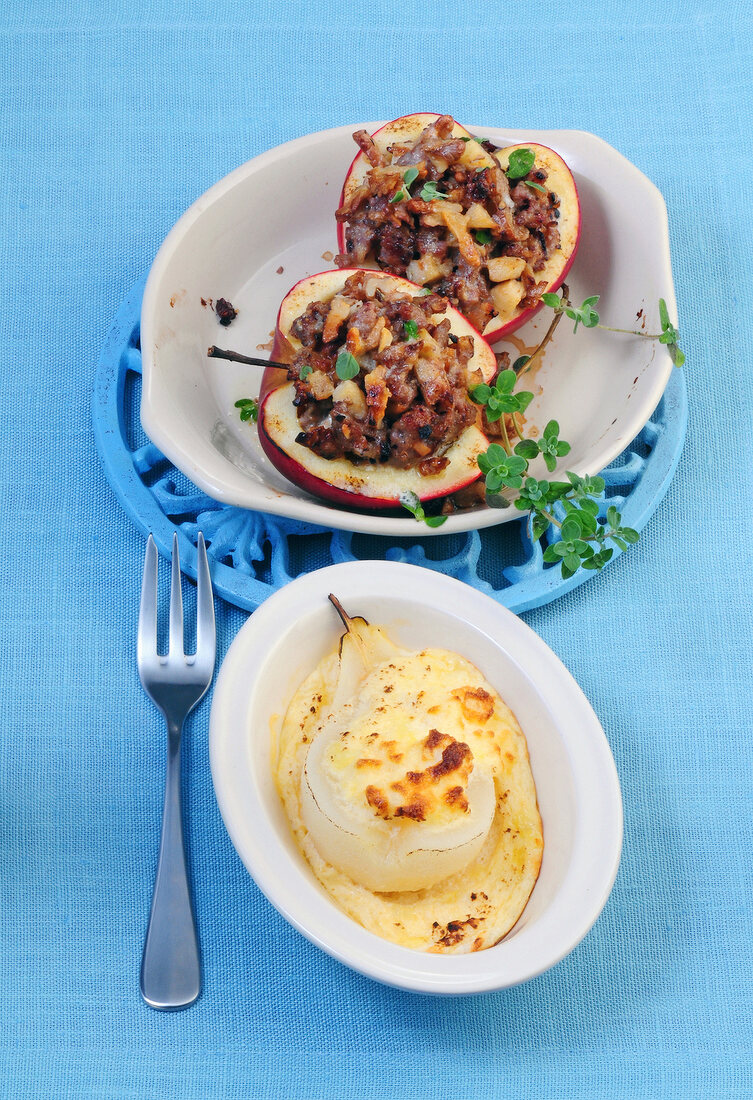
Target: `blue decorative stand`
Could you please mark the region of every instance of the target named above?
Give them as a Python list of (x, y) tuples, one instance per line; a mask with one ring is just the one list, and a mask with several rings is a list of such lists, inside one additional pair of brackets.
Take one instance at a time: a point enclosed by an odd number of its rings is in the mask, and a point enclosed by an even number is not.
[[(517, 613), (545, 604), (587, 581), (595, 573), (583, 570), (563, 581), (559, 565), (544, 565), (542, 545), (529, 540), (525, 518), (476, 532), (398, 539), (336, 531), (226, 505), (203, 494), (147, 439), (140, 424), (141, 358), (138, 333), (143, 281), (136, 285), (118, 312), (100, 357), (93, 397), (93, 421), (97, 446), (107, 477), (122, 507), (145, 535), (152, 532), (161, 553), (169, 558), (173, 532), (178, 529), (183, 570), (195, 580), (197, 531), (201, 528), (208, 543), (215, 593), (240, 608), (252, 611), (269, 595), (296, 576), (334, 562), (377, 558), (408, 562), (451, 575), (482, 591)], [(602, 517), (610, 504), (621, 510), (624, 524), (641, 531), (665, 495), (680, 456), (687, 427), (687, 395), (683, 372), (675, 369), (657, 410), (635, 441), (603, 472), (606, 488)]]

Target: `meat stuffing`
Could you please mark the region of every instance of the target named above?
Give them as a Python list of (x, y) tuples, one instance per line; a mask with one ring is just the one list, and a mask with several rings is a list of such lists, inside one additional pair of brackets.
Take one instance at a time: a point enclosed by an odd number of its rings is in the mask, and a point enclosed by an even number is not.
[[(329, 301), (312, 301), (293, 322), (289, 331), (302, 345), (288, 366), (288, 376), (294, 383), (297, 414), (301, 430), (296, 440), (326, 459), (344, 457), (356, 463), (384, 463), (403, 469), (418, 467), (423, 475), (438, 473), (449, 463), (444, 453), (477, 418), (477, 409), (468, 396), (469, 384), (474, 380), (468, 367), (474, 353), (474, 337), (452, 335), (448, 318), (442, 317), (449, 302), (435, 293), (413, 296), (386, 289), (365, 270), (349, 276), (341, 291)], [(338, 358), (344, 356), (352, 368), (348, 353), (354, 358), (359, 370), (353, 378), (342, 377), (349, 371), (337, 370)]]
[[(536, 277), (553, 253), (560, 248), (560, 198), (546, 186), (547, 172), (535, 163), (526, 176), (512, 183), (498, 164), (481, 168), (461, 163), (467, 142), (452, 136), (454, 120), (445, 114), (426, 127), (413, 145), (395, 143), (384, 156), (364, 130), (353, 135), (371, 166), (361, 185), (352, 190), (337, 212), (337, 219), (344, 224), (345, 251), (336, 257), (338, 267), (354, 267), (371, 261), (394, 274), (402, 275), (443, 295), (481, 332), (493, 317), (509, 309), (534, 307), (547, 284)], [(502, 258), (522, 260), (522, 270), (514, 278), (514, 286), (499, 280), (492, 261)], [(416, 179), (406, 185), (403, 177), (409, 168), (416, 169)], [(482, 140), (479, 144), (490, 152), (494, 149)]]

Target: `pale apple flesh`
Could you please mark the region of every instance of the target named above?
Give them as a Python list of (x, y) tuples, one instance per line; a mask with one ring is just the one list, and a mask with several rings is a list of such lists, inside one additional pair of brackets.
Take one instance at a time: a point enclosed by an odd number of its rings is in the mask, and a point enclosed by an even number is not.
[[(294, 403), (295, 387), (280, 368), (268, 368), (263, 378), (258, 426), (261, 445), (273, 465), (288, 479), (306, 491), (341, 506), (367, 510), (400, 509), (400, 496), (407, 492), (414, 493), (422, 502), (444, 497), (469, 485), (481, 476), (476, 458), (489, 447), (487, 438), (475, 424), (468, 427), (443, 454), (448, 463), (440, 472), (423, 474), (415, 467), (403, 469), (384, 463), (355, 463), (346, 458), (324, 458), (297, 441), (301, 429)], [(341, 291), (355, 269), (343, 269), (323, 272), (302, 280), (292, 288), (280, 306), (272, 353), (277, 362), (290, 362), (302, 346), (291, 330), (294, 322), (311, 302), (330, 301)], [(488, 382), (496, 375), (497, 365), (494, 352), (467, 320), (449, 306), (446, 313), (436, 315), (437, 319), (448, 318), (453, 336), (473, 336), (474, 352), (467, 366), (468, 371)], [(418, 297), (422, 290), (407, 280), (379, 271), (369, 271), (366, 286), (370, 293), (379, 288)]]
[(422, 502), (444, 497), (465, 487), (481, 477), (476, 457), (487, 450), (489, 443), (485, 435), (475, 426), (468, 427), (444, 455), (450, 463), (437, 474), (422, 475), (416, 467), (406, 470), (379, 464), (357, 465), (344, 458), (326, 459), (295, 441), (300, 429), (293, 401), (295, 394), (293, 383), (287, 383), (268, 393), (262, 404), (259, 415), (259, 436), (262, 447), (272, 463), (286, 478), (312, 494), (343, 506), (368, 510), (394, 509), (400, 507), (400, 495), (412, 491)]
[[(531, 318), (541, 307), (540, 294), (556, 291), (565, 279), (575, 258), (580, 236), (580, 204), (576, 185), (571, 172), (560, 156), (550, 148), (536, 143), (522, 143), (497, 150), (491, 155), (477, 140), (466, 140), (466, 147), (459, 164), (480, 169), (499, 165), (506, 172), (512, 151), (519, 148), (529, 148), (535, 152), (535, 167), (544, 169), (547, 173), (546, 190), (555, 194), (559, 201), (559, 221), (560, 246), (550, 253), (542, 269), (526, 272), (527, 279), (542, 285), (536, 294), (538, 300), (534, 304), (527, 298), (521, 271), (510, 271), (508, 278), (489, 280), (493, 295), (495, 312), (483, 329), (483, 335), (492, 344), (513, 332)], [(386, 124), (372, 135), (372, 140), (380, 153), (388, 157), (390, 146), (415, 144), (425, 128), (440, 118), (438, 114), (420, 113), (401, 117)], [(356, 156), (349, 169), (342, 191), (340, 207), (351, 201), (373, 166), (362, 151)], [(346, 232), (344, 222), (338, 222), (338, 243), (341, 255), (346, 253)], [(469, 131), (455, 122), (451, 136), (472, 139)], [(371, 253), (364, 262), (366, 266), (377, 265)]]

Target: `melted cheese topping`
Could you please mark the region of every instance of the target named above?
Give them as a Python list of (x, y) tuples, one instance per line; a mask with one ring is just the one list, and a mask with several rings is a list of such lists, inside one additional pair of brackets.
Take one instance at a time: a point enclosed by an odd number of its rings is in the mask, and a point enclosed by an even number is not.
[[(349, 805), (370, 807), (369, 818), (375, 814), (386, 820), (403, 817), (445, 826), (468, 812), (467, 786), (475, 764), (469, 745), (442, 731), (456, 726), (452, 696), (440, 684), (450, 655), (421, 653), (382, 665), (373, 671), (359, 690), (359, 705), (346, 730), (330, 748), (323, 761), (323, 768)], [(489, 716), (494, 711), (489, 695)]]
[(301, 802), (301, 785), (309, 749), (329, 717), (338, 671), (337, 655), (325, 659), (299, 688), (287, 711), (281, 732), (277, 783), (294, 835), (319, 882), (346, 913), (373, 933), (413, 949), (446, 953), (475, 951), (495, 944), (516, 923), (538, 877), (543, 847), (542, 829), (524, 736), (512, 712), (472, 663), (452, 652), (428, 649), (414, 654), (400, 654), (372, 670), (361, 686), (345, 730), (329, 742), (320, 759), (321, 776), (347, 812), (392, 831), (408, 828), (434, 836), (461, 826), (468, 816), (469, 788), (474, 775), (493, 783), (493, 814), (473, 855), (460, 869), (427, 887), (387, 892), (371, 889), (322, 857), (305, 825)]

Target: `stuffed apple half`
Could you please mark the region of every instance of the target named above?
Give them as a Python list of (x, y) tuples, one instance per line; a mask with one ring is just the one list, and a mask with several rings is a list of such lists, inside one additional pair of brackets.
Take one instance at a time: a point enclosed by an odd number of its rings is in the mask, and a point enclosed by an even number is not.
[(576, 186), (567, 165), (553, 150), (538, 144), (516, 145), (501, 149), (473, 136), (449, 116), (423, 113), (396, 118), (370, 136), (364, 129), (353, 134), (360, 149), (347, 174), (337, 214), (340, 267), (375, 266), (407, 278), (445, 297), (492, 343), (521, 326), (541, 306), (541, 294), (556, 290), (565, 278), (575, 257), (580, 233), (580, 208)]
[(333, 270), (302, 279), (285, 297), (279, 311), (272, 358), (287, 365), (287, 372), (272, 367), (264, 373), (258, 431), (263, 449), (278, 470), (307, 491), (342, 506), (372, 510), (399, 507), (401, 494), (411, 491), (423, 502), (456, 492), (481, 477), (476, 457), (488, 447), (488, 440), (478, 426), (479, 412), (468, 396), (468, 388), (494, 377), (497, 367), (494, 352), (468, 321), (443, 298), (402, 278), (372, 270)]

